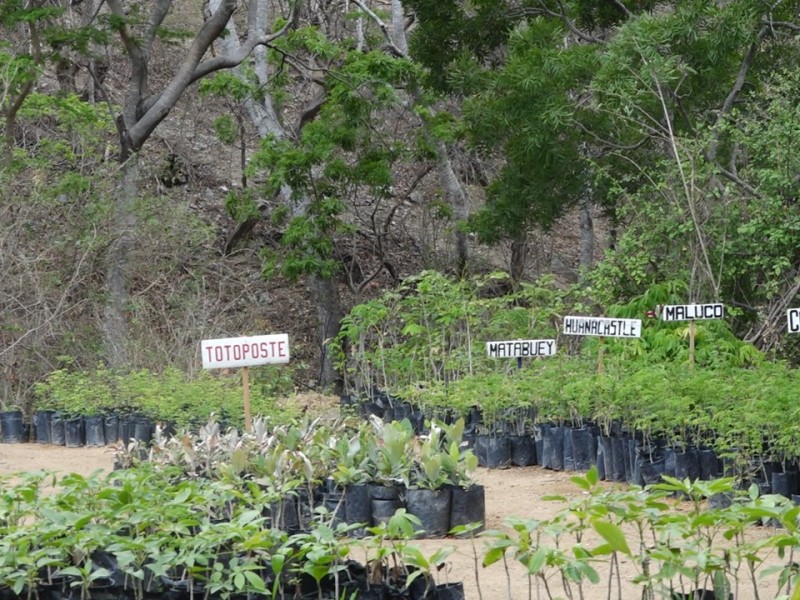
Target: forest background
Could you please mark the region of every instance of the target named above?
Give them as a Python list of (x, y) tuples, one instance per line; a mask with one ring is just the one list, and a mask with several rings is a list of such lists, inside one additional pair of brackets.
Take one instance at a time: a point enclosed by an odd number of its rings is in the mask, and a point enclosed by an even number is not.
[(661, 288), (686, 302), (725, 302), (734, 334), (777, 359), (798, 360), (800, 344), (785, 334), (785, 309), (797, 305), (800, 288), (800, 1), (504, 0), (209, 0), (6, 0), (0, 8), (0, 114), (3, 126), (0, 199), (0, 404), (26, 407), (38, 382), (58, 368), (162, 371), (168, 365), (191, 375), (200, 372), (199, 341), (206, 338), (284, 332), (291, 336), (293, 364), (282, 376), (287, 387), (329, 390), (342, 382), (331, 345), (348, 310), (397, 287), (424, 269), (466, 280), (502, 269), (480, 293), (499, 296), (531, 283), (559, 292), (559, 307), (598, 315)]

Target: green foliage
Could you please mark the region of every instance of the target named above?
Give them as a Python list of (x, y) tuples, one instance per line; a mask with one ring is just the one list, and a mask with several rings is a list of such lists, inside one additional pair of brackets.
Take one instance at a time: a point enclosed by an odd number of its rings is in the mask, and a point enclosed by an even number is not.
[(480, 0), (464, 3), (454, 0), (407, 0), (404, 4), (415, 12), (419, 23), (410, 38), (410, 52), (427, 70), (428, 85), (439, 91), (459, 91), (452, 86), (453, 77), (452, 66), (466, 57), (485, 67), (496, 66), (494, 52), (503, 45), (515, 22), (515, 12), (508, 2), (495, 0)]
[[(483, 557), (484, 567), (502, 560), (519, 562), (528, 574), (530, 590), (548, 597), (560, 596), (559, 583), (567, 597), (576, 586), (582, 592), (589, 583), (596, 585), (605, 580), (607, 595), (622, 594), (624, 585), (640, 586), (642, 598), (674, 597), (678, 593), (692, 595), (696, 589), (710, 589), (716, 594), (728, 595), (733, 585), (761, 590), (769, 579), (777, 597), (783, 597), (797, 582), (796, 568), (781, 561), (774, 568), (766, 558), (773, 552), (784, 558), (788, 549), (798, 544), (796, 520), (800, 509), (783, 497), (759, 495), (756, 485), (749, 490), (735, 490), (735, 480), (693, 481), (665, 477), (662, 484), (625, 490), (607, 489), (598, 484), (596, 470), (572, 479), (582, 492), (570, 500), (560, 495), (550, 499), (569, 504), (548, 519), (507, 518), (504, 531), (487, 531), (481, 534), (488, 542)], [(749, 529), (771, 521), (787, 528), (786, 532), (776, 528), (771, 535), (752, 538)], [(731, 505), (723, 507), (709, 506), (705, 499), (722, 496), (731, 497)], [(620, 564), (623, 559), (632, 571), (623, 583)], [(677, 494), (691, 502), (678, 503), (670, 497)]]
[(298, 45), (337, 61), (327, 74), (325, 100), (314, 119), (304, 124), (299, 140), (266, 138), (248, 163), (248, 176), (266, 180), (264, 193), (271, 196), (282, 190), (292, 189), (294, 206), (281, 208), (281, 220), (287, 219), (279, 249), (265, 249), (263, 258), (267, 273), (278, 266), (284, 275), (293, 278), (312, 273), (330, 277), (338, 267), (335, 249), (337, 239), (353, 234), (354, 229), (348, 208), (356, 201), (377, 204), (391, 198), (394, 181), (394, 166), (408, 154), (405, 144), (393, 138), (391, 132), (372, 126), (384, 111), (403, 113), (404, 91), (412, 89), (418, 76), (418, 67), (408, 60), (388, 56), (382, 52), (355, 52), (331, 43), (316, 29), (306, 28), (295, 32), (286, 39), (287, 45)]
[(535, 224), (548, 228), (580, 194), (586, 183), (587, 170), (578, 123), (580, 110), (573, 99), (577, 89), (588, 80), (598, 63), (594, 47), (579, 45), (562, 48), (563, 27), (555, 22), (543, 19), (533, 19), (515, 29), (509, 38), (507, 61), (502, 69), (492, 71), (483, 88), (464, 102), (464, 114), (473, 144), (490, 152), (502, 147), (506, 162), (500, 174), (488, 187), (487, 206), (473, 218), (473, 227), (487, 243), (506, 238), (519, 239)]
[[(242, 425), (242, 390), (239, 378), (214, 376), (204, 371), (192, 379), (175, 368), (168, 368), (159, 374), (144, 370), (134, 371), (124, 375), (117, 375), (103, 368), (92, 371), (59, 370), (52, 373), (45, 380), (37, 385), (35, 409), (50, 409), (70, 415), (88, 415), (106, 413), (141, 414), (161, 422), (171, 423), (180, 427), (197, 426), (207, 421), (210, 415), (236, 425)], [(284, 407), (278, 407), (276, 401), (277, 395), (287, 393), (285, 388), (270, 387), (256, 378), (252, 387), (251, 402), (253, 414), (271, 415), (281, 419), (290, 419), (293, 415)]]
[[(401, 389), (410, 394), (421, 381), (426, 386), (433, 383), (447, 384), (471, 374), (485, 373), (495, 369), (508, 370), (514, 365), (503, 365), (485, 356), (486, 341), (521, 338), (526, 339), (555, 337), (555, 319), (561, 308), (560, 293), (548, 279), (537, 284), (523, 284), (516, 293), (492, 298), (491, 289), (508, 278), (506, 274), (496, 273), (470, 280), (454, 280), (432, 270), (405, 280), (399, 291), (389, 291), (379, 298), (357, 306), (343, 319), (340, 333), (334, 347), (338, 354), (341, 367), (350, 377), (349, 384), (360, 390), (375, 384), (385, 388)], [(352, 348), (352, 354), (346, 355), (343, 348)]]

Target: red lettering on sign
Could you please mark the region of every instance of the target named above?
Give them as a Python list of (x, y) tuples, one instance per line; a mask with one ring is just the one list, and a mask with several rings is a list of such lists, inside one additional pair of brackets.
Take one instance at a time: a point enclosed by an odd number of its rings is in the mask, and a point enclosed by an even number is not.
[(283, 341), (279, 341), (281, 342), (278, 342), (278, 356), (283, 357), (287, 356), (285, 348), (285, 344)]

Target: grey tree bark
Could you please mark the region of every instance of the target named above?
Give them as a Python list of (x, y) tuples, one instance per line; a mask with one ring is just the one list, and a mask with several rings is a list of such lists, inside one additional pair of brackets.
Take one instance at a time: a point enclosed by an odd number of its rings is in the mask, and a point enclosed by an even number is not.
[[(317, 335), (316, 339), (320, 355), (318, 370), (318, 385), (324, 388), (336, 384), (339, 379), (331, 356), (328, 350), (328, 343), (339, 333), (339, 323), (343, 316), (343, 312), (338, 284), (334, 277), (311, 273), (308, 278), (308, 286), (315, 306)], [(305, 122), (302, 118), (295, 128), (289, 129), (281, 122), (271, 95), (266, 92), (270, 80), (266, 49), (260, 46), (253, 51), (253, 68), (259, 83), (265, 91), (260, 99), (250, 97), (245, 100), (245, 107), (261, 139), (271, 136), (281, 139), (289, 139), (299, 134)], [(255, 0), (249, 4), (248, 20), (257, 31), (266, 31), (272, 19), (268, 0)], [(296, 217), (304, 214), (311, 201), (303, 194), (298, 194), (289, 185), (283, 185), (280, 194), (282, 203), (291, 208), (292, 215)], [(228, 25), (228, 33), (218, 41), (225, 54), (237, 54), (241, 45), (235, 24), (232, 20)], [(323, 100), (321, 87), (314, 101), (315, 105)], [(241, 78), (246, 77), (238, 66), (234, 72)], [(214, 8), (221, 0), (212, 0), (210, 7)]]
[[(455, 263), (459, 276), (466, 275), (469, 259), (467, 235), (458, 225), (466, 220), (469, 216), (468, 196), (461, 181), (453, 167), (451, 149), (445, 142), (437, 141), (437, 169), (440, 183), (447, 203), (452, 208), (456, 223), (451, 235), (456, 254)], [(398, 56), (408, 57), (408, 45), (405, 27), (405, 18), (402, 0), (392, 0), (391, 9), (392, 26), (390, 27), (373, 11), (369, 8), (363, 0), (353, 0), (357, 5), (374, 21), (383, 32), (386, 37), (390, 50)]]
[(591, 204), (588, 193), (581, 198), (579, 205), (580, 219), (580, 242), (579, 265), (579, 278), (582, 282), (593, 266), (594, 244), (594, 227), (593, 220), (591, 216)]
[(281, 30), (272, 34), (255, 29), (251, 20), (246, 40), (235, 53), (207, 56), (212, 45), (223, 33), (238, 5), (238, 0), (221, 0), (210, 12), (183, 56), (175, 73), (160, 91), (152, 91), (149, 75), (149, 60), (157, 34), (173, 4), (173, 0), (157, 0), (151, 5), (143, 32), (140, 36), (129, 26), (122, 0), (106, 0), (110, 10), (121, 24), (116, 30), (123, 44), (130, 71), (130, 80), (121, 112), (116, 121), (120, 148), (119, 159), (121, 166), (114, 204), (114, 240), (110, 246), (106, 258), (106, 286), (107, 300), (104, 312), (103, 338), (105, 358), (111, 368), (126, 368), (128, 363), (126, 307), (129, 301), (129, 283), (128, 278), (135, 241), (133, 236), (136, 222), (132, 207), (139, 191), (139, 172), (135, 155), (176, 105), (189, 85), (214, 72), (240, 64), (255, 48), (268, 44), (285, 33), (289, 23)]

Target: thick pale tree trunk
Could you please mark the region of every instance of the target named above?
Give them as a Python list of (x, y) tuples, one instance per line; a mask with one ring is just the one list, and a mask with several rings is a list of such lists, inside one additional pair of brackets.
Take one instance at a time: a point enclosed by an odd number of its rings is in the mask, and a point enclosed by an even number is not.
[(114, 239), (108, 251), (106, 269), (106, 301), (103, 324), (103, 343), (106, 360), (111, 368), (129, 368), (127, 309), (129, 301), (129, 271), (133, 260), (134, 234), (136, 223), (133, 207), (139, 192), (139, 173), (136, 155), (159, 125), (170, 113), (190, 85), (219, 70), (236, 67), (257, 48), (269, 43), (286, 32), (288, 23), (278, 32), (270, 33), (255, 26), (255, 3), (251, 4), (247, 25), (248, 32), (245, 41), (233, 52), (221, 54), (209, 53), (210, 48), (224, 32), (238, 5), (238, 0), (214, 0), (210, 2), (205, 19), (184, 51), (177, 68), (160, 90), (155, 90), (149, 77), (149, 63), (153, 46), (164, 20), (173, 8), (173, 0), (154, 0), (149, 6), (142, 30), (130, 26), (126, 7), (121, 0), (105, 0), (109, 10), (120, 23), (115, 29), (125, 49), (130, 69), (128, 88), (121, 112), (116, 121), (119, 136), (121, 175), (114, 202)]
[(452, 209), (457, 226), (453, 228), (452, 236), (456, 254), (455, 258), (457, 271), (460, 277), (466, 275), (469, 256), (466, 232), (458, 224), (465, 222), (469, 216), (469, 208), (467, 195), (453, 167), (449, 154), (449, 150), (445, 143), (438, 142), (438, 172), (441, 184), (443, 188), (445, 199)]
[(132, 258), (136, 220), (133, 208), (139, 189), (139, 175), (138, 158), (134, 153), (121, 166), (120, 178), (116, 186), (113, 210), (113, 223), (114, 239), (106, 252), (106, 292), (107, 296), (103, 318), (103, 353), (106, 363), (113, 369), (125, 368), (130, 362), (127, 310), (130, 298), (128, 284)]
[[(314, 304), (316, 317), (316, 340), (320, 353), (320, 363), (318, 367), (318, 385), (323, 388), (337, 384), (340, 378), (336, 372), (328, 347), (329, 343), (339, 333), (339, 324), (343, 316), (339, 287), (334, 277), (317, 274), (310, 274), (308, 280), (308, 286)], [(265, 92), (262, 98), (258, 100), (251, 97), (245, 101), (245, 107), (250, 118), (262, 139), (271, 136), (280, 139), (291, 139), (291, 132), (282, 123), (276, 110), (271, 95), (266, 92), (270, 81), (266, 49), (260, 46), (253, 51), (254, 71)], [(293, 189), (287, 185), (282, 185), (280, 192), (281, 202), (291, 208), (291, 214), (295, 217), (303, 216), (310, 205), (310, 199), (303, 194), (299, 199)], [(268, 29), (271, 17), (267, 0), (254, 0), (251, 4), (249, 18), (257, 30), (264, 31)], [(235, 54), (239, 52), (240, 42), (236, 30), (235, 25), (232, 21), (228, 26), (228, 34), (219, 41), (226, 54)], [(234, 72), (240, 77), (246, 77), (238, 67)]]

